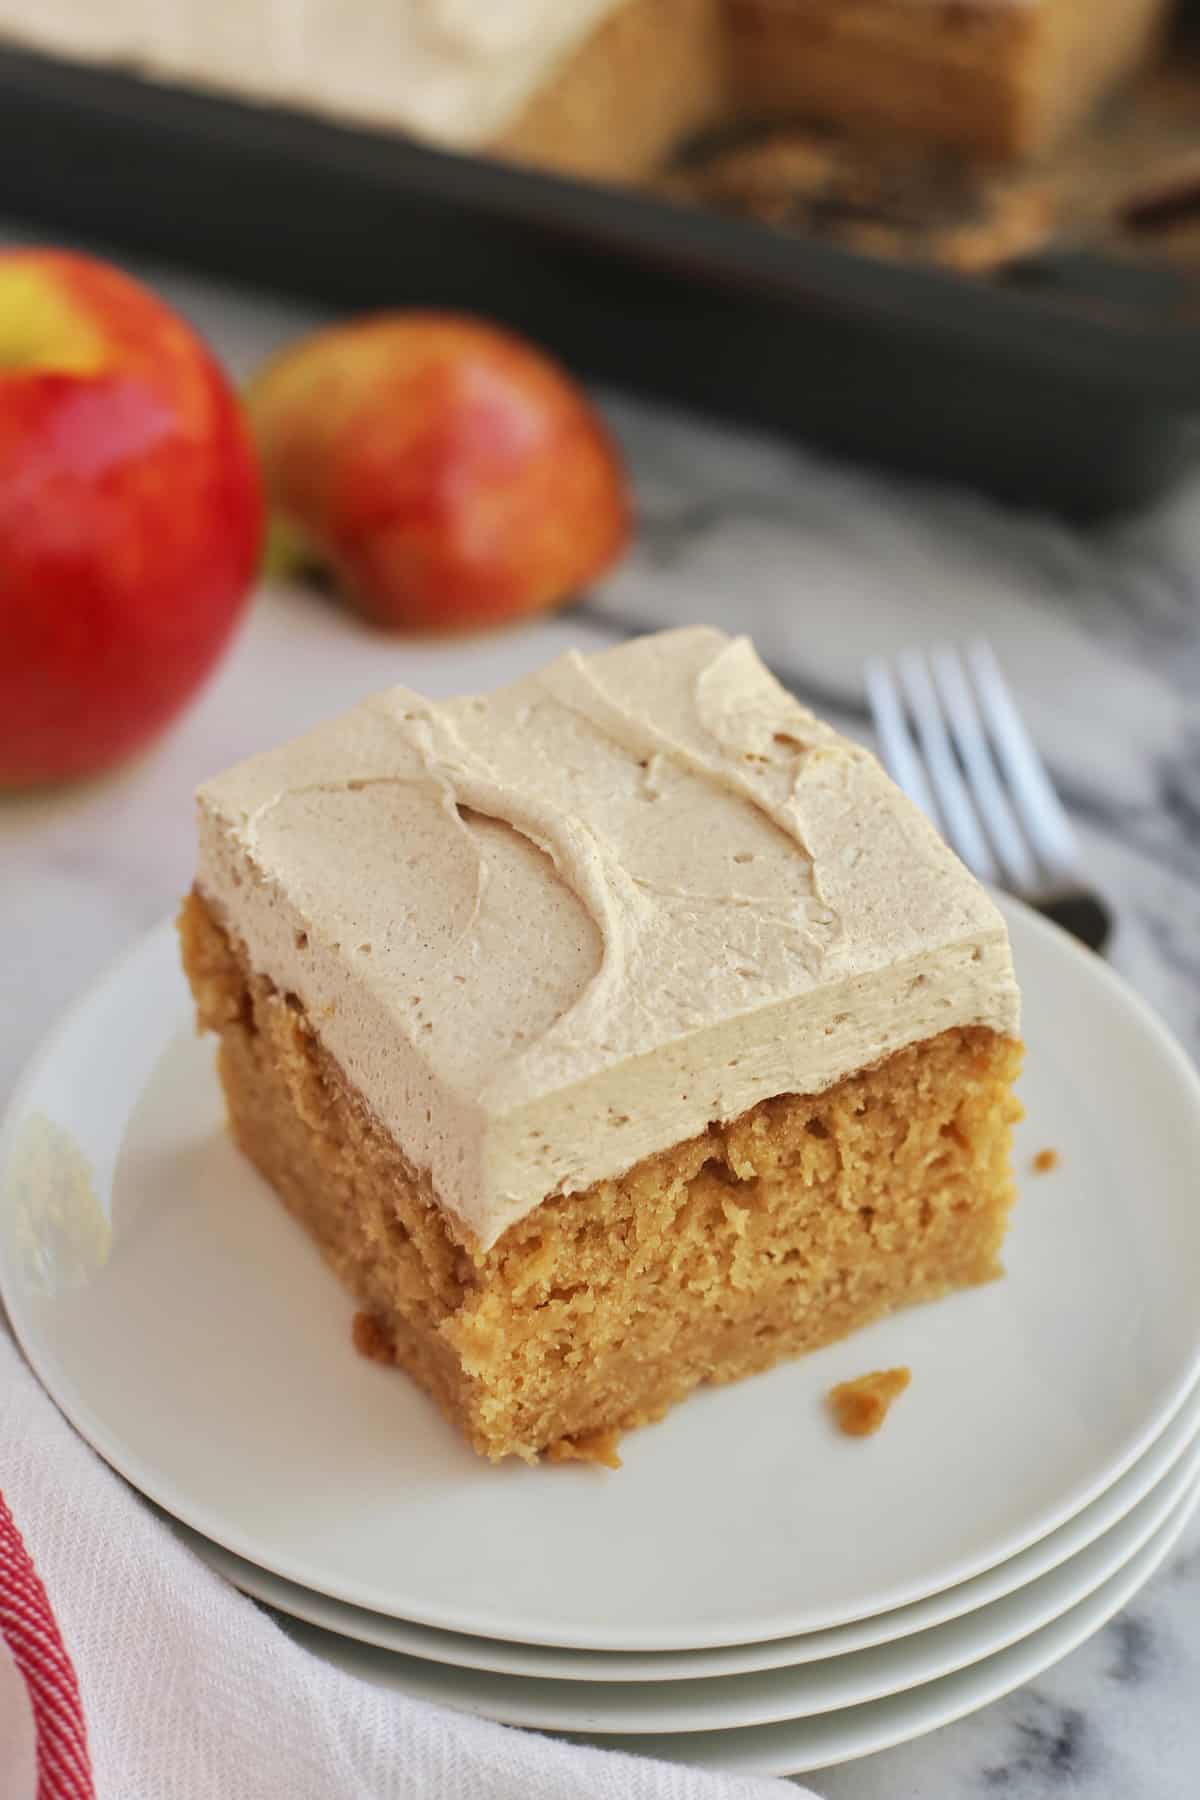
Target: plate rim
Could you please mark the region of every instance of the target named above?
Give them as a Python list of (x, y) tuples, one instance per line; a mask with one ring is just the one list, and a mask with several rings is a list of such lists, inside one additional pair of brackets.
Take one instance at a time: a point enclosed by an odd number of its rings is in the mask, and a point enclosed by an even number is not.
[[(703, 1678), (699, 1694), (693, 1680), (650, 1682), (629, 1679), (619, 1685), (646, 1690), (652, 1699), (661, 1695), (661, 1709), (702, 1708), (720, 1686), (769, 1682), (773, 1699), (745, 1697), (744, 1706), (759, 1717), (723, 1717), (709, 1726), (655, 1723), (650, 1715), (639, 1722), (606, 1726), (595, 1722), (594, 1709), (607, 1701), (584, 1697), (594, 1686), (603, 1692), (615, 1684), (592, 1683), (440, 1663), (427, 1658), (370, 1644), (245, 1590), (305, 1628), (305, 1642), (312, 1631), (347, 1644), (350, 1660), (359, 1653), (365, 1662), (395, 1657), (408, 1672), (415, 1663), (438, 1670), (447, 1669), (479, 1686), (494, 1682), (556, 1692), (561, 1703), (572, 1690), (580, 1692), (580, 1712), (594, 1711), (587, 1729), (599, 1735), (681, 1735), (697, 1730), (749, 1729), (847, 1710), (911, 1690), (967, 1668), (1023, 1640), (1089, 1597), (1135, 1558), (1191, 1495), (1200, 1496), (1200, 1435), (1188, 1446), (1183, 1463), (1167, 1471), (1125, 1516), (1076, 1553), (1025, 1586), (939, 1626), (863, 1650), (858, 1656), (869, 1657), (882, 1650), (902, 1673), (887, 1669), (861, 1680), (858, 1695), (814, 1706), (806, 1700), (802, 1713), (789, 1710), (797, 1698), (783, 1693), (789, 1678), (800, 1691), (828, 1663), (851, 1679), (843, 1656), (760, 1671)], [(989, 1643), (947, 1650), (944, 1666), (912, 1678), (906, 1667), (918, 1639), (964, 1624), (981, 1612), (1005, 1619)], [(521, 1716), (520, 1701), (496, 1713), (487, 1709), (486, 1696), (465, 1708), (496, 1721), (537, 1730), (579, 1729), (546, 1713), (544, 1697), (541, 1716)], [(442, 1703), (464, 1705), (450, 1691)], [(1017, 1603), (1033, 1601), (1022, 1618)], [(395, 1682), (396, 1691), (406, 1692), (403, 1677)], [(221, 1570), (200, 1551), (202, 1561)], [(1027, 1623), (1029, 1609), (1037, 1622)]]
[[(48, 1382), (42, 1364), (55, 1362), (52, 1351), (39, 1355), (38, 1335), (23, 1315), (18, 1282), (10, 1281), (7, 1249), (0, 1241), (0, 1295), (22, 1351), (44, 1387), (75, 1429), (117, 1472), (157, 1505), (237, 1556), (295, 1584), (364, 1610), (381, 1610), (359, 1584), (316, 1579), (288, 1557), (272, 1557), (201, 1508), (191, 1507), (169, 1479), (160, 1482), (91, 1409), (64, 1371), (65, 1396)], [(957, 1586), (1040, 1541), (1088, 1506), (1134, 1465), (1175, 1417), (1200, 1379), (1200, 1328), (1189, 1356), (1155, 1410), (1106, 1469), (1039, 1516), (1036, 1528), (1014, 1534), (940, 1572), (932, 1585), (911, 1582), (887, 1589), (882, 1606), (856, 1607), (827, 1616), (774, 1618), (740, 1641), (765, 1643), (878, 1616)], [(1009, 895), (997, 897), (1007, 922), (1087, 973), (1150, 1041), (1172, 1070), (1193, 1129), (1200, 1129), (1200, 1072), (1155, 1010), (1114, 970), (1052, 923)], [(174, 949), (174, 919), (169, 915), (133, 942), (75, 999), (53, 1024), (16, 1084), (0, 1126), (0, 1179), (31, 1095), (91, 1009), (109, 1001), (144, 960), (151, 964), (171, 946), (171, 974), (182, 982)], [(561, 1642), (561, 1629), (525, 1619), (505, 1637), (496, 1622), (449, 1607), (421, 1603), (404, 1609), (411, 1622), (464, 1635), (559, 1648), (652, 1653), (728, 1647), (709, 1628), (682, 1634), (629, 1629), (573, 1631), (570, 1645)]]
[[(1098, 1589), (1038, 1630), (987, 1657), (936, 1680), (865, 1705), (885, 1707), (909, 1702), (944, 1683), (966, 1685), (991, 1663), (1003, 1659), (1004, 1672), (995, 1686), (953, 1701), (949, 1709), (921, 1721), (916, 1730), (904, 1725), (889, 1725), (870, 1742), (844, 1745), (833, 1754), (810, 1760), (784, 1750), (783, 1760), (750, 1753), (741, 1760), (677, 1758), (691, 1766), (732, 1774), (785, 1777), (831, 1767), (910, 1742), (964, 1718), (1034, 1680), (1076, 1650), (1127, 1606), (1163, 1565), (1200, 1509), (1200, 1481), (1180, 1500), (1148, 1542)], [(607, 1738), (595, 1735), (601, 1747), (662, 1757), (662, 1740), (624, 1735)], [(749, 1737), (772, 1732), (782, 1738), (790, 1726), (804, 1728), (815, 1721), (802, 1719), (743, 1729)], [(736, 1730), (706, 1734), (677, 1734), (681, 1738), (708, 1737), (719, 1752), (739, 1735)], [(846, 1708), (847, 1713), (861, 1713), (865, 1708)], [(836, 1712), (815, 1718), (837, 1717)]]
[[(792, 1657), (791, 1649), (841, 1630), (849, 1634), (874, 1620), (856, 1621), (844, 1627), (741, 1645), (672, 1652), (596, 1652), (522, 1643), (518, 1640), (484, 1638), (474, 1633), (439, 1633), (438, 1629), (355, 1606), (288, 1580), (246, 1560), (164, 1513), (185, 1544), (234, 1586), (251, 1597), (310, 1624), (382, 1650), (485, 1673), (595, 1683), (630, 1681), (658, 1682), (714, 1679), (765, 1673), (782, 1668), (797, 1668), (899, 1643), (1010, 1596), (1044, 1579), (1114, 1530), (1162, 1484), (1174, 1478), (1184, 1460), (1196, 1460), (1193, 1476), (1200, 1480), (1200, 1384), (1183, 1403), (1194, 1412), (1188, 1428), (1153, 1478), (1101, 1526), (1027, 1576), (1000, 1587), (974, 1604), (958, 1605), (910, 1628)], [(567, 1659), (565, 1668), (520, 1669), (469, 1660), (466, 1654), (438, 1655), (435, 1646), (402, 1645), (298, 1611), (289, 1601), (291, 1590), (359, 1619), (380, 1621), (386, 1627), (412, 1628), (433, 1638), (444, 1636), (463, 1646), (476, 1644), (538, 1656)], [(742, 1651), (750, 1651), (754, 1660), (735, 1668), (677, 1667), (681, 1661), (699, 1664)], [(951, 1587), (913, 1605), (927, 1605), (958, 1591)], [(262, 1580), (262, 1587), (238, 1580), (241, 1568)], [(1015, 1558), (959, 1587), (969, 1587), (1008, 1566)], [(282, 1599), (268, 1590), (276, 1582), (290, 1591)], [(883, 1622), (906, 1607), (873, 1616)], [(1143, 1460), (1152, 1457), (1159, 1440), (1154, 1440)], [(1080, 1514), (1058, 1529), (1068, 1531)], [(1036, 1542), (1018, 1556), (1037, 1552)], [(1101, 1506), (1109, 1489), (1092, 1504)], [(1177, 1419), (1163, 1428), (1169, 1434)]]
[[(512, 1726), (517, 1729), (545, 1729), (568, 1741), (613, 1751), (652, 1757), (728, 1775), (782, 1777), (807, 1773), (871, 1755), (917, 1739), (968, 1716), (1034, 1680), (1078, 1648), (1126, 1607), (1169, 1557), (1200, 1508), (1200, 1480), (1195, 1475), (1144, 1542), (1087, 1593), (1035, 1629), (952, 1671), (861, 1703), (766, 1723), (691, 1731), (610, 1731), (589, 1726), (565, 1727)], [(870, 1727), (869, 1713), (885, 1708), (884, 1721), (873, 1736), (844, 1739), (814, 1757), (810, 1750), (787, 1746), (789, 1732), (803, 1734), (839, 1718), (844, 1732)], [(329, 1660), (358, 1679), (370, 1678), (334, 1659)], [(914, 1722), (904, 1711), (923, 1704), (926, 1709)], [(948, 1705), (938, 1707), (938, 1691), (951, 1697)], [(471, 1708), (471, 1717), (495, 1717)], [(430, 1702), (455, 1707), (455, 1699)], [(307, 1647), (303, 1634), (290, 1640)]]

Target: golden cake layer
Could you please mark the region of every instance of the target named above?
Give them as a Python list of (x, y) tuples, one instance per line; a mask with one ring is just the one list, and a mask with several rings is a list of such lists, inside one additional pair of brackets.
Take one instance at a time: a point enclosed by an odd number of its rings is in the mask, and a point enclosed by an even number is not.
[(908, 1047), (812, 1096), (780, 1094), (575, 1194), (550, 1196), (485, 1250), (462, 1228), (322, 1047), (320, 1022), (260, 972), (195, 893), (180, 914), (183, 952), (202, 1027), (219, 1034), (220, 1070), (235, 1139), (303, 1225), (363, 1308), (355, 1335), (361, 1349), (394, 1361), (419, 1382), (484, 1456), (580, 1454), (610, 1461), (616, 1434), (659, 1417), (702, 1382), (731, 1382), (835, 1339), (889, 1311), (993, 1278), (1013, 1194), (1008, 1152), (1019, 1046), (986, 1027), (954, 1028)]

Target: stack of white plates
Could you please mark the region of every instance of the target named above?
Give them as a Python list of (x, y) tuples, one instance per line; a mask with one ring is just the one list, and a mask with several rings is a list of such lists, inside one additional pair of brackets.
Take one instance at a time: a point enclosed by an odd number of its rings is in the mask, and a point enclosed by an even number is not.
[[(475, 1459), (404, 1376), (359, 1359), (350, 1348), (350, 1305), (311, 1247), (227, 1141), (208, 1046), (197, 1042), (169, 928), (155, 933), (73, 1012), (27, 1075), (8, 1122), (0, 1281), (20, 1341), (59, 1407), (114, 1466), (180, 1523), (200, 1556), (281, 1615), (312, 1650), (385, 1685), (493, 1718), (729, 1771), (790, 1774), (879, 1749), (958, 1717), (1039, 1673), (1120, 1609), (1172, 1547), (1200, 1492), (1200, 1205), (1200, 1088), (1183, 1054), (1103, 965), (1020, 907), (1007, 907), (1026, 1003), (1028, 1058), (1018, 1156), (1022, 1187), (1002, 1282), (891, 1318), (839, 1345), (732, 1388), (708, 1390), (623, 1444), (625, 1468), (488, 1466)], [(914, 1378), (878, 1437), (851, 1442), (833, 1430), (823, 1400), (834, 1381), (902, 1362)], [(1031, 1174), (1034, 1151), (1058, 1150), (1055, 1172)]]

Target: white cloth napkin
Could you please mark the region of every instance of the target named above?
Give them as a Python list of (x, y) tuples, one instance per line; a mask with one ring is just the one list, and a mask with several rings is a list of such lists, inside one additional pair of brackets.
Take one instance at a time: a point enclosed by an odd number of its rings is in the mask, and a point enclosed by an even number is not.
[[(79, 1679), (97, 1800), (423, 1800), (761, 1800), (804, 1792), (780, 1781), (714, 1776), (664, 1763), (556, 1742), (394, 1694), (335, 1670), (292, 1642), (274, 1622), (202, 1564), (72, 1430), (30, 1374), (0, 1315), (0, 1488), (35, 1564)], [(31, 1800), (29, 1719), (16, 1670), (0, 1645), (0, 1794), (7, 1800)]]

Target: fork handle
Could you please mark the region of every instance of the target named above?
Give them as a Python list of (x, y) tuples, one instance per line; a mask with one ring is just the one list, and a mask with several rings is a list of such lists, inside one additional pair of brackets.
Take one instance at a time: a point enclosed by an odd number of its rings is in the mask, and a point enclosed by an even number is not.
[(1035, 908), (1098, 953), (1103, 951), (1111, 936), (1114, 922), (1112, 912), (1097, 892), (1085, 888), (1074, 888), (1060, 891), (1038, 901)]

